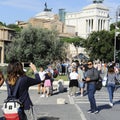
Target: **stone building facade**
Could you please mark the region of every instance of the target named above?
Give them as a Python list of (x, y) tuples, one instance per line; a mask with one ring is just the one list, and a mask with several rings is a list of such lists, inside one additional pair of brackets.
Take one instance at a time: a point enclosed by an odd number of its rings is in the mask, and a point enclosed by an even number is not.
[(64, 20), (66, 25), (71, 25), (75, 26), (75, 31), (76, 35), (81, 36), (79, 37), (87, 38), (90, 33), (94, 31), (107, 30), (109, 30), (109, 24), (110, 20), (109, 15), (109, 9), (105, 6), (104, 6), (102, 2), (93, 2), (93, 3), (85, 7), (79, 12), (71, 12), (73, 13), (67, 12), (65, 15), (65, 20)]
[(17, 25), (20, 27), (27, 27), (28, 25), (32, 25), (33, 27), (42, 28), (46, 28), (50, 30), (54, 30), (53, 29), (57, 30), (60, 36), (73, 36), (71, 37), (75, 36), (75, 26), (69, 25), (65, 25), (63, 22), (59, 21), (59, 19), (58, 15), (54, 14), (50, 11), (44, 11), (42, 12), (41, 12), (37, 14), (33, 17), (31, 18), (26, 22), (21, 21), (17, 21)]
[[(79, 12), (65, 12), (65, 10), (63, 9), (59, 9), (59, 15), (54, 14), (51, 10), (47, 9), (47, 7), (46, 5), (44, 11), (37, 14), (26, 22), (17, 22), (17, 24), (21, 27), (26, 27), (30, 24), (35, 27), (46, 28), (50, 30), (55, 29), (59, 32), (59, 36), (66, 37), (73, 37), (78, 36), (83, 38), (87, 38), (90, 33), (94, 31), (107, 30), (109, 30), (109, 19), (110, 21), (109, 14), (109, 9), (105, 6), (103, 4), (100, 0), (99, 1), (95, 0), (93, 3), (85, 7)], [(86, 54), (84, 50), (85, 49), (80, 47), (76, 48), (75, 46), (71, 45), (69, 45), (68, 48), (68, 58), (74, 57), (77, 54), (81, 53)]]
[(11, 42), (13, 35), (15, 31), (11, 29), (4, 26), (0, 26), (0, 65), (3, 65), (4, 61), (4, 55), (5, 57), (4, 52), (5, 44), (9, 43), (10, 42)]

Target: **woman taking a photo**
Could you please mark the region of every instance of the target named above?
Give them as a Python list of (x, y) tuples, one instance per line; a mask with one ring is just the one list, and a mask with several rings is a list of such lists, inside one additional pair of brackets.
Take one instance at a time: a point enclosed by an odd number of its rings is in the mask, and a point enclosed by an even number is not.
[[(38, 73), (36, 69), (36, 66), (34, 64), (30, 63), (30, 68), (34, 71), (35, 77), (35, 78), (28, 77), (23, 70), (23, 66), (22, 63), (17, 60), (12, 60), (9, 64), (7, 68), (7, 78), (6, 82), (8, 86), (9, 87), (11, 92), (13, 93), (15, 87), (18, 79), (20, 80), (19, 86), (17, 92), (16, 97), (15, 95), (16, 99), (20, 99), (19, 100), (23, 105), (24, 107), (23, 108), (26, 115), (25, 119), (23, 120), (36, 120), (36, 119), (33, 113), (33, 105), (28, 92), (29, 88), (30, 87), (34, 85), (36, 85), (40, 83), (41, 81)], [(9, 95), (8, 93), (8, 97), (9, 99)]]

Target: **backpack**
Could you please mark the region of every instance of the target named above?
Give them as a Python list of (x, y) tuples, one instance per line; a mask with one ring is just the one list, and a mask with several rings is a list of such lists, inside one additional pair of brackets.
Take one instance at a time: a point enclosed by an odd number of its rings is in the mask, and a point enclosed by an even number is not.
[(16, 99), (16, 97), (15, 97), (17, 92), (20, 81), (20, 77), (17, 81), (16, 85), (14, 89), (13, 94), (11, 94), (11, 91), (8, 85), (8, 84), (7, 82), (8, 96), (11, 96), (9, 98), (4, 101), (2, 109), (3, 115), (5, 119), (6, 120), (26, 120), (26, 115), (25, 115), (22, 103), (18, 100), (20, 99)]
[(57, 77), (59, 73), (57, 69), (54, 69), (53, 72), (53, 78), (56, 78)]

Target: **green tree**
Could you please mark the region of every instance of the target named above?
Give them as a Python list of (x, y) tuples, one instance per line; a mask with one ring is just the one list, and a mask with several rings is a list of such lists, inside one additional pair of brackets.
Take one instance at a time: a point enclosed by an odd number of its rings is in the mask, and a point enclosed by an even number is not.
[(35, 63), (37, 65), (45, 65), (54, 62), (56, 60), (60, 59), (64, 59), (66, 56), (64, 43), (60, 41), (59, 37), (57, 32), (53, 30), (54, 31), (50, 31), (46, 29), (42, 29), (34, 28), (30, 26), (27, 28), (23, 29), (20, 33), (13, 41), (13, 42), (6, 47), (6, 60), (8, 61), (12, 58), (14, 57), (24, 62), (28, 62), (29, 61)]
[(68, 43), (72, 43), (76, 46), (83, 46), (83, 43), (84, 39), (79, 37), (67, 38), (69, 37), (67, 37), (61, 38), (62, 41)]
[(102, 31), (94, 32), (90, 34), (88, 38), (87, 38), (85, 42), (84, 40), (84, 47), (85, 47), (87, 52), (89, 55), (91, 59), (96, 59), (94, 60), (99, 59), (105, 61), (111, 61), (113, 60), (114, 46), (114, 37), (113, 32), (105, 31), (104, 30)]
[(116, 32), (116, 62), (120, 62), (120, 51), (119, 53), (120, 49), (120, 21), (117, 22), (117, 23), (117, 27), (115, 31), (115, 25), (116, 23), (112, 23), (110, 26), (110, 31), (111, 29), (112, 35), (113, 33), (115, 38), (115, 32)]
[(17, 32), (19, 32), (23, 29), (18, 26), (19, 25), (14, 24), (10, 24), (8, 25), (7, 26), (7, 27), (13, 29)]
[[(116, 23), (112, 23), (110, 26), (110, 31), (115, 30), (115, 25)], [(118, 23), (117, 21), (117, 29), (120, 29), (120, 20)]]
[(6, 24), (0, 21), (0, 26), (6, 26)]

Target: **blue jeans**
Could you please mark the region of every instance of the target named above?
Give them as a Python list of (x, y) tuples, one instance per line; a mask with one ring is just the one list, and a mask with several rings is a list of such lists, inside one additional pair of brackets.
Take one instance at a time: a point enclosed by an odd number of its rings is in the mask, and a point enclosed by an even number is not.
[(108, 82), (107, 88), (109, 95), (109, 99), (112, 104), (113, 102), (113, 95), (115, 88), (115, 84), (109, 83)]
[(90, 84), (90, 81), (87, 85), (88, 97), (88, 99), (90, 103), (90, 107), (91, 111), (96, 111), (97, 110), (96, 103), (95, 96), (94, 96), (96, 91), (95, 84), (95, 82), (91, 82)]

